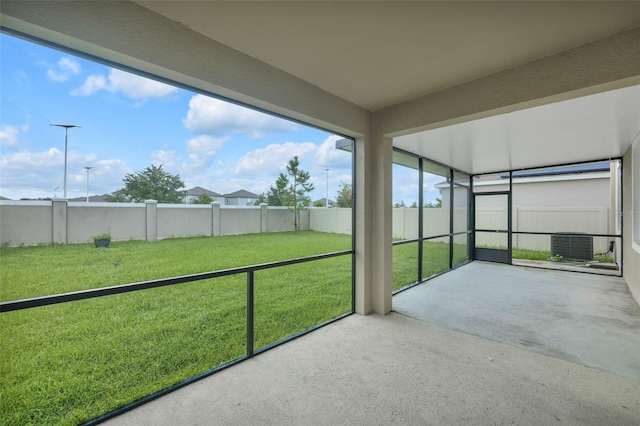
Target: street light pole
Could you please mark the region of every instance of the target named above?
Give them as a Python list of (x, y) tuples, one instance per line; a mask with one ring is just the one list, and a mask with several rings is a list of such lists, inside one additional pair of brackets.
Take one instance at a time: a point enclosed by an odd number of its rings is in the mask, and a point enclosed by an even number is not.
[(61, 127), (65, 128), (65, 138), (64, 161), (64, 172), (63, 189), (64, 193), (63, 198), (67, 200), (67, 189), (66, 185), (67, 177), (67, 149), (68, 133), (68, 129), (76, 127), (82, 127), (77, 125), (63, 124), (51, 124), (51, 126)]
[(87, 187), (86, 196), (86, 201), (88, 204), (89, 200), (89, 171), (94, 167), (88, 166), (83, 167), (86, 169), (87, 176), (86, 183)]
[(326, 180), (326, 206), (328, 209), (329, 205), (329, 170), (331, 169), (327, 168), (326, 169), (326, 175), (327, 173)]

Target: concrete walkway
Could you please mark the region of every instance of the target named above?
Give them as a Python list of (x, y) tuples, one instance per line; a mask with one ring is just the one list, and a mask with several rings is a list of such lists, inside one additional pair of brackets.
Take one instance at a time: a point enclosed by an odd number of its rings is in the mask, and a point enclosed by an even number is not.
[(635, 303), (622, 278), (512, 266), (492, 263), (474, 262), (396, 295), (393, 300), (393, 310), (410, 317), (451, 329), (460, 331), (614, 373), (640, 381), (640, 307)]
[(606, 372), (472, 335), (448, 329), (393, 313), (386, 316), (351, 316), (147, 404), (105, 423), (111, 425), (456, 425), (462, 424), (575, 425), (637, 425), (640, 418), (640, 382)]

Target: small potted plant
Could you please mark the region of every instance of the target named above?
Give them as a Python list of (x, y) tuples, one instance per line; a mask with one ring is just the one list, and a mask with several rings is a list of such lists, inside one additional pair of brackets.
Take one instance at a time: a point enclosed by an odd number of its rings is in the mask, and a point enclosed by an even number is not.
[(95, 235), (92, 237), (94, 241), (95, 247), (97, 248), (101, 247), (108, 248), (110, 244), (111, 236), (109, 232), (101, 234)]

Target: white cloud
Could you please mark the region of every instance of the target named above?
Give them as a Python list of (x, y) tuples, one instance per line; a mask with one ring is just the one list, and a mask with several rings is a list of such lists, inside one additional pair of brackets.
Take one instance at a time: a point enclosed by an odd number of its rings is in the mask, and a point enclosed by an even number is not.
[(7, 148), (16, 146), (18, 139), (19, 133), (28, 131), (28, 126), (24, 125), (19, 127), (8, 125), (3, 125), (0, 131), (0, 147)]
[(181, 157), (179, 153), (175, 151), (169, 151), (159, 150), (151, 153), (151, 159), (153, 164), (157, 166), (163, 165), (166, 171), (179, 169), (181, 167), (182, 163)]
[(33, 153), (28, 151), (21, 151), (2, 156), (0, 160), (0, 167), (3, 171), (20, 170), (26, 167), (41, 167), (46, 169), (54, 167), (63, 163), (64, 159), (64, 155), (61, 151), (54, 147), (45, 151)]
[(287, 142), (282, 144), (273, 144), (246, 153), (237, 161), (233, 169), (233, 174), (251, 174), (260, 176), (276, 174), (285, 170), (288, 162), (293, 156), (298, 156), (301, 162), (307, 155), (315, 153), (317, 146), (311, 142), (299, 143)]
[(133, 99), (162, 98), (166, 98), (171, 96), (178, 90), (175, 87), (139, 76), (115, 69), (111, 69), (109, 76), (109, 85), (108, 90), (114, 92), (121, 92)]
[(48, 68), (47, 73), (48, 79), (59, 82), (63, 82), (69, 79), (73, 75), (77, 75), (81, 70), (81, 65), (74, 60), (68, 57), (62, 57), (57, 64), (57, 68)]
[(189, 103), (189, 111), (183, 121), (184, 126), (195, 133), (215, 135), (219, 136), (234, 133), (240, 134), (253, 139), (258, 139), (268, 135), (295, 130), (299, 127), (291, 122), (263, 113), (202, 95), (194, 95)]
[(112, 93), (121, 93), (132, 99), (139, 100), (145, 100), (151, 98), (168, 98), (177, 92), (177, 88), (169, 85), (136, 75), (116, 69), (111, 68), (108, 77), (101, 75), (90, 75), (82, 86), (72, 91), (71, 94), (78, 96), (87, 96), (95, 93), (102, 89)]
[(210, 165), (216, 153), (230, 137), (226, 137), (218, 138), (206, 135), (200, 135), (189, 140), (186, 147), (191, 164), (194, 168), (199, 169)]
[(78, 96), (88, 96), (93, 94), (105, 88), (107, 83), (104, 76), (98, 75), (90, 75), (86, 80), (84, 84), (80, 87), (71, 91), (71, 95)]
[(343, 139), (341, 136), (331, 135), (321, 144), (317, 151), (317, 162), (321, 167), (336, 168), (343, 168), (350, 167), (352, 155), (351, 153), (336, 148), (335, 144), (337, 140)]
[[(12, 198), (28, 197), (32, 198), (62, 196), (63, 192), (64, 172), (64, 153), (55, 147), (42, 151), (37, 152), (23, 151), (15, 152), (0, 156), (0, 175), (3, 195)], [(121, 160), (114, 159), (98, 160), (96, 154), (79, 155), (73, 151), (69, 151), (67, 162), (67, 194), (69, 198), (86, 195), (86, 166), (94, 167), (90, 170), (90, 194), (97, 194), (111, 193), (122, 186), (122, 178), (132, 170)]]

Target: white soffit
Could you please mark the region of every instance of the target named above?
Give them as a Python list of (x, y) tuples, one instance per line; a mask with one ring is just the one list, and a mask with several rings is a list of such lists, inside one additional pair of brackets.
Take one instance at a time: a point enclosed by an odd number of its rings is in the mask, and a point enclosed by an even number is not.
[(208, 37), (302, 79), (328, 92), (373, 111), (563, 51), (640, 25), (640, 11), (637, 2), (539, 2), (535, 1), (495, 2), (300, 1), (279, 2), (263, 1), (179, 1), (135, 0), (141, 5)]
[(394, 138), (393, 146), (464, 171), (476, 174), (615, 158), (621, 157), (640, 134), (640, 85), (625, 88), (472, 121)]

